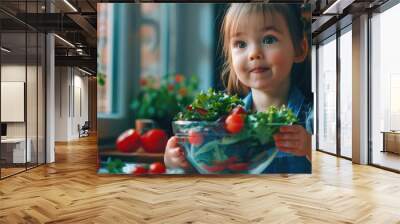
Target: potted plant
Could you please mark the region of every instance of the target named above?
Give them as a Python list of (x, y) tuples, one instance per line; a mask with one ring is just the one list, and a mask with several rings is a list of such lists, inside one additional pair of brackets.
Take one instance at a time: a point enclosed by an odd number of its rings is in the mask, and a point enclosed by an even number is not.
[[(140, 90), (137, 97), (132, 101), (131, 108), (133, 109), (136, 119), (141, 119), (136, 122), (137, 126), (144, 122), (151, 124), (148, 120), (153, 120), (155, 125), (164, 130), (171, 136), (172, 132), (171, 122), (176, 114), (192, 102), (198, 88), (198, 81), (197, 77), (193, 75), (187, 78), (181, 74), (175, 74), (173, 75), (169, 74), (160, 78), (152, 76), (147, 76), (140, 79)], [(155, 128), (153, 126), (148, 128)], [(147, 120), (140, 120), (145, 119)]]

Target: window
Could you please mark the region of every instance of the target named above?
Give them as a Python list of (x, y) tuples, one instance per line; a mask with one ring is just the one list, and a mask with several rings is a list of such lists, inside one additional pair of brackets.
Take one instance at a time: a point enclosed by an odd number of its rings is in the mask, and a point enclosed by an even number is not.
[(142, 20), (143, 21), (140, 25), (141, 49), (141, 63), (140, 76), (142, 77), (151, 75), (152, 76), (161, 76), (165, 75), (167, 69), (166, 67), (168, 58), (168, 37), (170, 34), (168, 19), (169, 11), (175, 6), (173, 5), (160, 4), (152, 3), (140, 4)]
[(103, 116), (112, 113), (112, 87), (113, 81), (110, 63), (111, 63), (110, 59), (112, 58), (112, 35), (113, 21), (112, 23), (113, 8), (111, 4), (99, 4), (98, 11), (98, 64), (98, 113)]
[[(400, 46), (398, 43), (400, 36), (400, 30), (395, 28), (400, 20), (400, 4), (397, 5), (379, 14), (374, 14), (371, 20), (371, 70), (371, 119), (372, 123), (371, 127), (372, 147), (372, 163), (378, 165), (393, 169), (400, 170), (400, 156), (392, 151), (400, 148), (400, 133), (390, 137), (392, 131), (400, 131), (400, 104), (398, 98), (400, 94), (400, 69), (398, 57), (398, 52), (400, 52)], [(388, 136), (391, 139), (384, 139), (384, 132), (389, 133)], [(392, 149), (387, 146), (391, 145)]]
[[(120, 57), (125, 57), (127, 53), (120, 49), (126, 49), (127, 41), (126, 36), (132, 35), (126, 29), (126, 17), (132, 17), (139, 22), (141, 64), (140, 67), (140, 76), (148, 76), (146, 75), (158, 76), (165, 75), (168, 56), (161, 55), (168, 51), (166, 48), (168, 39), (166, 35), (162, 35), (164, 31), (168, 29), (168, 21), (163, 24), (168, 18), (168, 12), (173, 6), (157, 4), (147, 3), (138, 5), (110, 4), (99, 4), (98, 19), (98, 109), (99, 117), (110, 118), (116, 118), (121, 116), (126, 109), (124, 104), (122, 98), (117, 96), (126, 95), (120, 83), (123, 75), (133, 76), (136, 74), (122, 74), (124, 69), (121, 63), (128, 63), (134, 65), (134, 61), (126, 61)], [(139, 7), (141, 13), (127, 11)], [(133, 42), (131, 38), (128, 43)]]
[(336, 153), (336, 83), (336, 36), (334, 35), (319, 46), (318, 51), (318, 121), (318, 149), (332, 153)]
[(340, 40), (340, 152), (341, 156), (344, 156), (350, 158), (352, 157), (352, 92), (352, 33), (351, 26), (343, 30)]

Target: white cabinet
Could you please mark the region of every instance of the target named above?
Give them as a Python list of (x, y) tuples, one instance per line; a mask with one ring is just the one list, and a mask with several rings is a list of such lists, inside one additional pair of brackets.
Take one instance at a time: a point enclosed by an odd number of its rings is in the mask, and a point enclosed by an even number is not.
[[(7, 147), (8, 150), (3, 150), (12, 152), (12, 163), (20, 163), (31, 162), (32, 160), (32, 154), (31, 152), (32, 142), (30, 138), (29, 137), (25, 143), (25, 138), (9, 138), (5, 139), (1, 140), (2, 147)], [(27, 143), (26, 152), (25, 149), (25, 144)]]

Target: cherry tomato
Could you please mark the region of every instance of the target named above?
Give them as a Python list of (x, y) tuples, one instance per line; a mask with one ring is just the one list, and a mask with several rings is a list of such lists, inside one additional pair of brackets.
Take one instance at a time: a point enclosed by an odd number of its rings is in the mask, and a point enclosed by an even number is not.
[(133, 129), (128, 129), (130, 130), (127, 130), (120, 135), (116, 141), (116, 146), (117, 150), (123, 152), (127, 153), (130, 152), (134, 152), (140, 147), (141, 143), (141, 138), (139, 133)]
[(241, 131), (244, 126), (244, 119), (242, 115), (238, 114), (230, 114), (225, 121), (225, 127), (228, 132), (233, 133), (237, 133)]
[(203, 116), (208, 114), (208, 111), (206, 109), (200, 108), (195, 108), (194, 110), (200, 114), (200, 115), (204, 115)]
[(192, 105), (189, 105), (185, 108), (189, 111), (193, 111), (193, 109)]
[(144, 167), (140, 166), (137, 166), (133, 169), (132, 174), (143, 174), (147, 173), (147, 171)]
[(147, 132), (141, 136), (142, 145), (145, 151), (149, 153), (162, 153), (166, 150), (165, 149), (168, 139), (166, 132), (160, 129), (152, 129)]
[(201, 145), (203, 142), (203, 136), (199, 133), (195, 131), (191, 130), (190, 129), (188, 135), (189, 133), (188, 139), (190, 143), (191, 144), (195, 146)]
[(149, 173), (154, 174), (158, 174), (165, 173), (166, 169), (164, 165), (163, 164), (159, 162), (156, 162), (151, 164), (149, 169)]
[(228, 165), (228, 169), (232, 170), (233, 171), (243, 171), (248, 169), (248, 163), (235, 163)]
[(225, 164), (230, 164), (236, 161), (237, 161), (238, 158), (236, 156), (232, 156), (228, 158), (225, 162)]
[(231, 113), (234, 114), (246, 114), (246, 113), (245, 109), (241, 106), (238, 106), (234, 108)]
[(225, 166), (223, 165), (219, 165), (209, 166), (205, 164), (202, 167), (209, 172), (219, 172), (225, 169)]

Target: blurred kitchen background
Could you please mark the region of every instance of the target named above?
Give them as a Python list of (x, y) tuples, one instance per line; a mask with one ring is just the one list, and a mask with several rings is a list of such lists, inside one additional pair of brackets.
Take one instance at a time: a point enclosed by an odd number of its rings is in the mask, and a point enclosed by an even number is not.
[(168, 75), (182, 75), (188, 80), (194, 76), (198, 77), (198, 90), (205, 90), (211, 87), (218, 89), (222, 89), (219, 75), (223, 56), (216, 54), (222, 50), (217, 50), (220, 33), (220, 25), (226, 4), (178, 4), (172, 3), (154, 4), (150, 3), (138, 4), (124, 4), (108, 3), (106, 4), (98, 4), (98, 75), (99, 82), (98, 93), (98, 135), (100, 147), (109, 147), (115, 142), (115, 138), (124, 130), (134, 127), (135, 115), (130, 106), (134, 97), (139, 95), (141, 81), (147, 77), (162, 77)]

